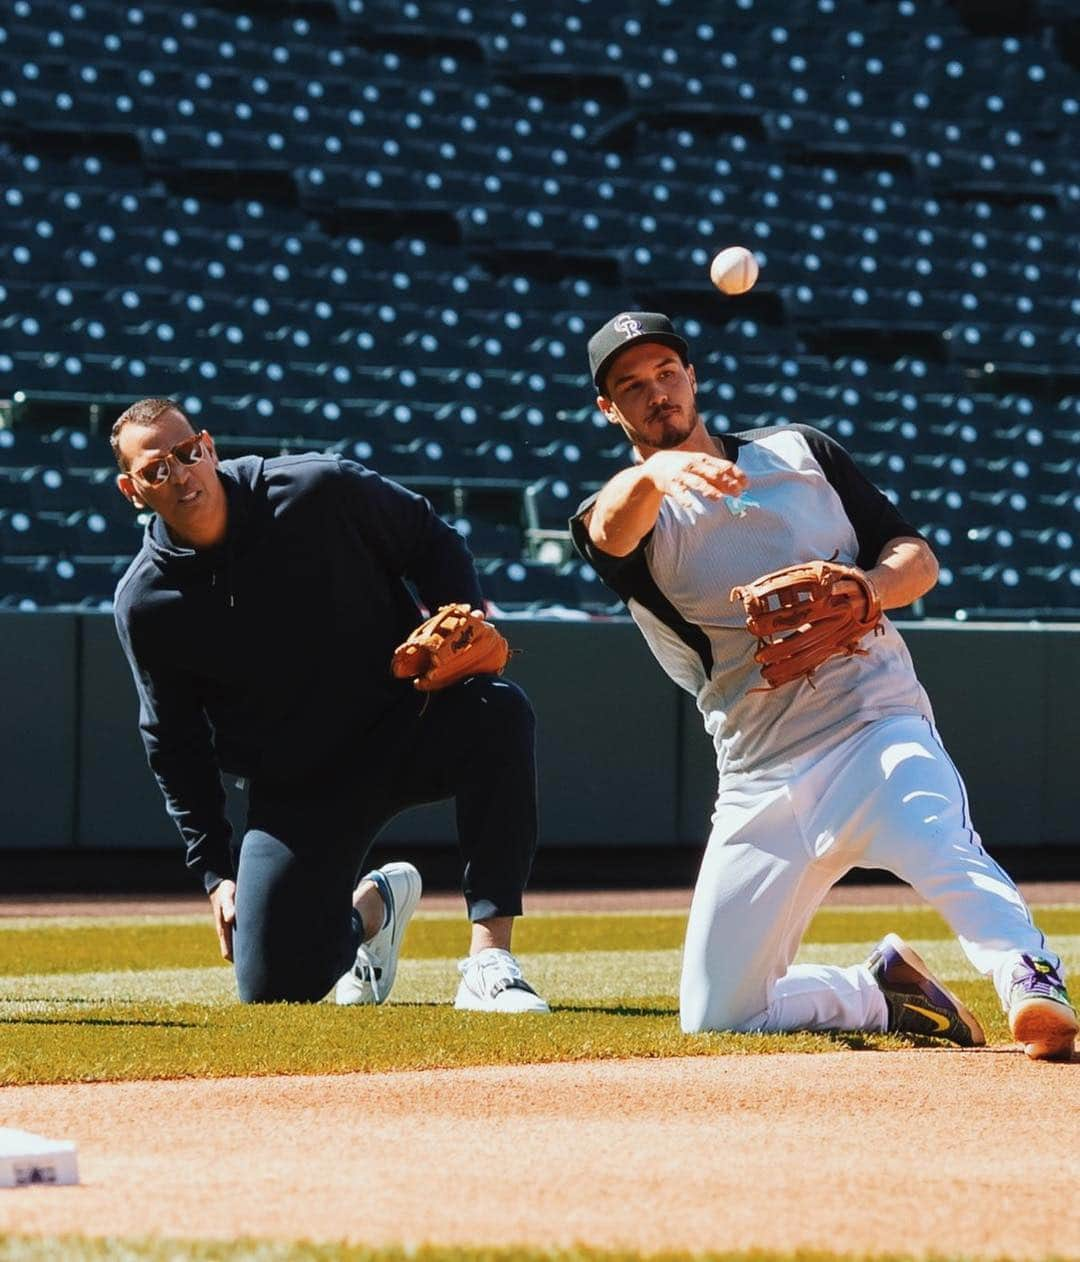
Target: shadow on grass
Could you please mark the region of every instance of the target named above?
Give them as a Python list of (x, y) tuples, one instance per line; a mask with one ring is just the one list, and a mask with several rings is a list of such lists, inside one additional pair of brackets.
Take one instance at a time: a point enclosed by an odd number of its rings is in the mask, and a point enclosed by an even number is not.
[(819, 1035), (840, 1046), (855, 1050), (913, 1050), (924, 1049), (960, 1053), (965, 1053), (976, 1050), (981, 1052), (992, 1049), (963, 1047), (952, 1043), (948, 1040), (913, 1034), (893, 1032), (819, 1031)]
[(552, 1012), (571, 1013), (592, 1013), (631, 1017), (669, 1017), (675, 1020), (678, 1016), (678, 1010), (674, 1007), (650, 1007), (621, 1004), (609, 1005), (592, 1005), (564, 1003), (556, 1003), (552, 1005)]
[(851, 1050), (881, 1050), (881, 1044), (872, 1037), (868, 1037), (868, 1032), (860, 1031), (819, 1031), (814, 1032), (829, 1042), (835, 1043), (838, 1048), (845, 1048)]
[(78, 1027), (93, 1026), (120, 1027), (174, 1028), (200, 1028), (200, 1023), (192, 1021), (129, 1018), (125, 1019), (94, 1017), (79, 1018), (65, 1015), (53, 1017), (45, 1016), (0, 1016), (0, 1025), (25, 1025), (74, 1026)]

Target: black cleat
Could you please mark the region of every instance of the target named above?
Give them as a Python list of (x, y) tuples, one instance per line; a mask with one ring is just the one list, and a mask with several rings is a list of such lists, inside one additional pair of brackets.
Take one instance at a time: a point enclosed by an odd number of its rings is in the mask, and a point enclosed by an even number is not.
[(867, 961), (867, 967), (885, 997), (888, 1007), (888, 1031), (942, 1038), (963, 1047), (983, 1046), (986, 1041), (984, 1032), (977, 1018), (933, 976), (919, 955), (896, 934), (888, 934), (875, 949)]

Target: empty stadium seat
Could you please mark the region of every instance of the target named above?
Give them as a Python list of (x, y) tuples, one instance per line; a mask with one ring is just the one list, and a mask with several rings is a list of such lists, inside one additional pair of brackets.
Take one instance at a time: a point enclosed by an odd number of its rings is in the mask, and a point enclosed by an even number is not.
[[(1007, 608), (1057, 589), (1076, 600), (1056, 539), (1075, 536), (1078, 339), (1076, 72), (1050, 31), (1052, 5), (1028, 6), (1024, 36), (973, 36), (950, 4), (740, 0), (714, 15), (668, 5), (514, 5), (504, 12), (438, 0), (360, 0), (242, 9), (204, 4), (111, 6), (20, 0), (0, 28), (0, 400), (37, 397), (111, 409), (145, 393), (172, 393), (226, 439), (271, 451), (295, 441), (341, 450), (431, 489), (502, 484), (520, 496), (534, 531), (564, 532), (567, 506), (627, 463), (627, 445), (596, 411), (583, 359), (588, 333), (619, 309), (669, 309), (693, 341), (701, 409), (712, 432), (804, 420), (844, 441), (888, 492), (933, 527), (946, 565), (937, 608), (980, 606), (998, 580)], [(135, 544), (139, 524), (116, 491), (101, 421), (24, 423), (16, 402), (0, 409), (0, 513), (17, 550), (23, 514), (45, 555)], [(764, 266), (756, 292), (720, 300), (703, 280), (713, 251), (740, 239), (758, 250)], [(1014, 583), (956, 525), (969, 513), (968, 527), (1012, 532)], [(525, 582), (585, 603), (596, 578), (525, 566)], [(17, 571), (38, 596), (75, 591), (85, 576), (25, 565)], [(505, 566), (517, 526), (459, 511)], [(491, 580), (528, 599), (501, 570)]]

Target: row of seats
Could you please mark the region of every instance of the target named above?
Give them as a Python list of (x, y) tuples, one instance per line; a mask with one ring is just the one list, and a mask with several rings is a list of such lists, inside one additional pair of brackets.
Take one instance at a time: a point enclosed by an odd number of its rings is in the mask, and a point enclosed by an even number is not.
[[(294, 237), (241, 255), (170, 230), (162, 234), (168, 244), (109, 229), (106, 242), (64, 243), (50, 225), (41, 222), (12, 230), (0, 250), (5, 269), (5, 329), (17, 339), (63, 334), (79, 342), (136, 336), (172, 340), (183, 325), (192, 335), (205, 331), (207, 324), (179, 306), (171, 295), (197, 291), (209, 295), (248, 293), (265, 295), (268, 305), (326, 302), (364, 307), (391, 323), (422, 302), (422, 310), (457, 314), (463, 309), (482, 317), (496, 303), (514, 302), (513, 282), (495, 278), (476, 265), (443, 271), (421, 262), (348, 259), (317, 238), (313, 248)], [(1062, 237), (1057, 263), (1040, 249), (1025, 263), (1023, 253), (1010, 265), (977, 257), (907, 250), (897, 255), (882, 247), (838, 255), (823, 245), (808, 245), (804, 224), (786, 246), (779, 237), (786, 224), (773, 222), (759, 245), (752, 230), (749, 239), (762, 268), (761, 291), (779, 297), (779, 314), (800, 320), (810, 304), (826, 318), (856, 316), (879, 298), (898, 308), (898, 318), (943, 328), (965, 323), (980, 326), (1080, 329), (1080, 301), (1076, 293), (1077, 267), (1067, 265), (1070, 248)], [(645, 283), (659, 272), (671, 289), (699, 291), (718, 242), (674, 248), (618, 244), (613, 261), (620, 274), (632, 283)], [(76, 310), (60, 311), (46, 301), (55, 292), (71, 293), (71, 285), (105, 290), (105, 304), (116, 307), (112, 321)], [(162, 314), (153, 324), (120, 305), (129, 290), (149, 289), (145, 306)], [(325, 346), (342, 333), (309, 320), (308, 337)], [(275, 334), (250, 319), (231, 322), (230, 333)], [(504, 339), (514, 330), (504, 325)]]
[[(622, 191), (631, 180), (610, 181), (611, 197), (618, 205), (573, 206), (566, 180), (550, 183), (537, 176), (502, 177), (490, 192), (479, 179), (464, 198), (431, 198), (410, 184), (423, 175), (388, 166), (389, 178), (408, 180), (417, 206), (437, 201), (490, 271), (493, 260), (479, 245), (505, 226), (518, 242), (563, 236), (576, 226), (584, 231), (578, 249), (590, 241), (609, 266), (635, 276), (650, 265), (701, 271), (701, 254), (736, 232), (766, 260), (784, 261), (811, 280), (813, 271), (857, 271), (864, 283), (880, 270), (882, 283), (940, 289), (990, 290), (1000, 280), (1032, 297), (1052, 286), (1055, 296), (1075, 290), (1076, 255), (1070, 244), (1068, 215), (1030, 222), (1000, 209), (939, 222), (928, 212), (933, 200), (871, 194), (756, 197), (735, 188), (725, 191), (710, 214), (678, 213), (688, 199), (668, 190), (668, 204), (636, 206)], [(191, 265), (213, 282), (212, 264), (225, 269), (285, 266), (293, 273), (326, 269), (327, 287), (347, 283), (348, 272), (369, 283), (384, 275), (406, 289), (413, 278), (464, 275), (478, 281), (485, 272), (457, 248), (439, 250), (432, 241), (417, 258), (353, 232), (333, 233), (301, 214), (272, 228), (263, 223), (264, 203), (230, 205), (198, 198), (147, 198), (128, 192), (102, 205), (87, 188), (68, 183), (46, 193), (38, 175), (33, 182), (13, 176), (0, 205), (7, 265), (5, 280), (13, 284), (58, 281), (120, 284), (124, 272), (161, 286), (163, 273), (191, 256)], [(358, 208), (383, 206), (395, 193), (377, 172), (344, 167), (307, 170), (304, 179), (323, 181), (316, 199), (331, 210), (342, 197)], [(115, 262), (122, 274), (95, 272)]]
[[(178, 291), (265, 294), (269, 300), (303, 301), (324, 297), (331, 301), (376, 304), (414, 301), (482, 306), (492, 297), (511, 298), (497, 269), (458, 256), (450, 262), (371, 249), (358, 237), (337, 239), (315, 231), (277, 236), (125, 222), (85, 223), (57, 205), (46, 219), (0, 213), (5, 284), (19, 290), (62, 284), (118, 288), (128, 284)], [(750, 220), (739, 231), (762, 265), (762, 284), (770, 289), (800, 284), (834, 290), (851, 306), (854, 291), (915, 293), (920, 304), (933, 301), (933, 317), (948, 322), (983, 309), (982, 322), (1075, 320), (1077, 265), (1072, 240), (1063, 233), (988, 233), (977, 227), (968, 234), (883, 228), (880, 232), (826, 217), (795, 221), (774, 215)], [(475, 242), (508, 221), (518, 243), (563, 236), (578, 219), (585, 235), (602, 231), (597, 252), (619, 280), (640, 283), (661, 274), (670, 287), (701, 290), (712, 254), (733, 230), (724, 217), (693, 222), (650, 217), (651, 229), (636, 232), (645, 222), (628, 213), (610, 233), (612, 216), (560, 209), (507, 209), (490, 198), (481, 215), (461, 210), (463, 233)], [(329, 190), (328, 198), (338, 204), (341, 190)]]
[[(130, 562), (130, 557), (0, 555), (0, 609), (29, 610), (56, 607), (103, 610), (111, 609), (114, 588)], [(582, 617), (594, 614), (616, 614), (624, 611), (618, 599), (599, 581), (590, 566), (575, 560), (556, 566), (537, 561), (516, 558), (487, 560), (478, 566), (486, 598), (497, 608), (515, 612), (559, 610)]]
[[(1070, 455), (1061, 461), (1044, 459), (1044, 434), (1029, 422), (999, 433), (1001, 455), (989, 455), (976, 426), (968, 422), (951, 432), (952, 452), (933, 455), (915, 445), (866, 450), (849, 443), (859, 465), (926, 535), (943, 561), (943, 582), (930, 604), (940, 610), (960, 599), (974, 571), (992, 566), (1030, 579), (1003, 579), (1011, 607), (1031, 608), (1030, 588), (1056, 573), (1058, 606), (1072, 603), (1069, 574), (1080, 524), (1080, 462), (1075, 429), (1065, 432)], [(113, 469), (97, 465), (103, 442), (76, 428), (42, 434), (20, 429), (0, 430), (0, 553), (18, 562), (8, 573), (53, 575), (58, 561), (75, 562), (87, 580), (104, 573), (104, 562), (136, 551), (144, 518), (134, 514), (116, 490)], [(553, 456), (549, 473), (530, 482), (525, 479), (536, 470), (506, 443), (503, 463), (488, 467), (462, 460), (418, 459), (418, 452), (404, 447), (378, 449), (366, 438), (343, 441), (333, 448), (427, 492), (465, 538), (480, 561), (521, 562), (532, 556), (539, 565), (565, 565), (570, 556), (565, 524), (575, 505), (596, 485), (627, 462), (625, 444), (610, 449), (607, 467)], [(531, 601), (542, 600), (538, 565), (526, 564), (521, 571)], [(248, 449), (242, 439), (221, 438), (220, 449), (225, 456)], [(28, 466), (10, 463), (34, 453), (57, 457), (52, 463)], [(266, 451), (303, 449), (302, 442), (263, 447)], [(1038, 606), (1054, 605), (1044, 585)]]
[[(1031, 467), (1024, 461), (986, 461), (969, 474), (961, 458), (917, 457), (909, 464), (899, 454), (855, 452), (860, 467), (907, 515), (929, 514), (929, 520), (949, 526), (941, 538), (948, 549), (965, 522), (977, 527), (996, 523), (1019, 539), (1051, 541), (1072, 536), (1080, 509), (1080, 460)], [(83, 477), (58, 478), (56, 469), (0, 470), (0, 535), (4, 550), (28, 553), (55, 551), (90, 552), (121, 552), (138, 546), (130, 531), (131, 514), (113, 484), (112, 470), (96, 470)], [(546, 465), (515, 459), (496, 465), (475, 457), (459, 461), (417, 460), (415, 452), (386, 452), (387, 459), (378, 461), (365, 440), (348, 444), (372, 467), (410, 485), (453, 484), (466, 488), (493, 485), (527, 498), (534, 526), (545, 529), (565, 529), (569, 509), (588, 491), (627, 466), (625, 447), (606, 460), (550, 460)]]
[[(286, 157), (329, 160), (351, 142), (377, 136), (383, 114), (400, 105), (403, 82), (425, 83), (437, 76), (460, 96), (492, 86), (485, 75), (454, 79), (443, 62), (434, 77), (429, 63), (372, 67), (352, 64), (313, 93), (303, 75), (220, 73), (210, 69), (154, 72), (153, 81), (115, 65), (79, 66), (60, 61), (26, 61), (0, 46), (0, 62), (7, 86), (0, 95), (0, 122), (31, 132), (70, 131), (131, 135), (151, 159), (173, 131), (198, 129), (216, 137), (219, 149), (234, 145), (261, 162), (282, 164)], [(717, 115), (726, 110), (757, 121), (767, 137), (818, 147), (860, 140), (889, 149), (897, 156), (939, 151), (950, 127), (959, 129), (958, 152), (978, 152), (980, 145), (963, 142), (964, 132), (994, 127), (1003, 116), (1044, 135), (1037, 153), (1004, 155), (1004, 166), (991, 168), (1002, 178), (1028, 178), (1069, 170), (1070, 154), (1055, 128), (1067, 129), (1078, 109), (1072, 72), (1009, 75), (1008, 68), (989, 64), (979, 84), (969, 75), (951, 81), (945, 72), (936, 81), (932, 66), (914, 77), (901, 68), (907, 86), (860, 74), (857, 64), (844, 69), (841, 79), (792, 76), (793, 58), (772, 64), (772, 78), (710, 73), (673, 84)], [(433, 134), (418, 124), (403, 134), (404, 145), (479, 141), (488, 129), (463, 108), (437, 115), (432, 101)], [(519, 144), (524, 136), (555, 137), (568, 120), (541, 114), (544, 124), (506, 131), (506, 141)], [(418, 120), (427, 120), (424, 96), (414, 98)], [(268, 150), (262, 159), (250, 143), (262, 141)], [(897, 119), (910, 116), (914, 124), (893, 127)], [(984, 148), (981, 156), (995, 162), (994, 151)]]
[[(1076, 606), (1071, 550), (1077, 531), (1077, 234), (1080, 164), (1072, 139), (1080, 94), (1069, 43), (1037, 28), (1060, 18), (1052, 0), (1026, 5), (1021, 37), (972, 37), (956, 6), (943, 0), (724, 0), (705, 11), (657, 0), (582, 0), (569, 8), (525, 0), (485, 9), (462, 0), (313, 0), (250, 7), (13, 0), (0, 31), (0, 398), (98, 403), (96, 424), (50, 431), (35, 452), (18, 402), (13, 429), (0, 429), (0, 536), (6, 600), (33, 600), (10, 577), (71, 603), (107, 598), (109, 571), (136, 547), (138, 521), (117, 493), (102, 442), (110, 417), (131, 397), (171, 392), (221, 439), (222, 452), (330, 445), (422, 489), (471, 542), (495, 601), (606, 613), (615, 606), (566, 549), (565, 518), (582, 494), (626, 462), (626, 443), (598, 414), (582, 353), (588, 333), (617, 309), (670, 308), (694, 343), (703, 412), (717, 431), (788, 421), (808, 421), (840, 439), (940, 550), (944, 572), (927, 609)], [(764, 266), (757, 290), (743, 300), (719, 299), (704, 280), (713, 249), (734, 239), (752, 245)]]
[[(323, 137), (299, 109), (296, 138), (280, 142), (304, 144), (314, 135), (322, 149), (306, 151), (305, 162), (272, 161), (267, 168), (308, 171), (353, 157), (362, 170), (405, 165), (471, 179), (488, 194), (507, 188), (502, 200), (512, 201), (515, 188), (542, 191), (545, 179), (558, 180), (577, 203), (599, 208), (618, 197), (635, 206), (677, 204), (678, 193), (691, 193), (714, 214), (734, 196), (749, 198), (749, 205), (806, 215), (836, 208), (840, 218), (846, 201), (862, 196), (884, 206), (910, 204), (940, 228), (962, 228), (973, 220), (999, 219), (1004, 226), (1039, 222), (1047, 229), (1068, 228), (1069, 204), (1076, 200), (1074, 155), (1067, 130), (1059, 136), (1007, 119), (999, 125), (894, 119), (883, 133), (856, 129), (847, 138), (834, 131), (834, 153), (824, 137), (807, 152), (793, 145), (788, 133), (771, 137), (744, 126), (703, 138), (693, 119), (663, 118), (647, 131), (638, 126), (617, 128), (618, 114), (604, 127), (585, 110), (581, 119), (556, 113), (547, 101), (498, 92), (478, 94), (467, 100), (447, 101), (431, 88), (416, 87), (422, 109), (368, 108), (351, 120), (338, 120)], [(938, 197), (925, 184), (945, 184), (942, 176), (927, 168), (928, 181), (915, 181), (914, 156), (938, 153), (954, 160), (991, 153), (1008, 162), (1014, 153), (1044, 162), (1055, 174), (1035, 181), (1031, 208), (994, 195), (992, 171), (983, 171), (979, 180), (965, 179), (965, 198)], [(116, 160), (125, 151), (120, 146), (109, 161), (107, 140), (89, 155), (58, 162), (45, 156), (55, 147), (16, 128), (0, 161), (11, 180), (33, 184), (32, 176), (53, 166), (67, 167), (69, 183), (85, 186), (97, 167), (120, 167), (101, 190), (124, 206), (132, 181)], [(16, 99), (0, 95), (0, 122), (16, 123), (23, 113)], [(141, 198), (151, 210), (166, 199), (160, 189)], [(274, 184), (275, 194), (297, 191), (284, 179)], [(168, 126), (191, 130), (193, 124), (177, 122), (174, 109)], [(205, 163), (221, 165), (221, 156), (208, 151)], [(533, 186), (513, 182), (527, 175), (534, 177)], [(185, 197), (183, 205), (190, 210), (200, 199)], [(865, 161), (853, 161), (864, 148)]]
[[(354, 355), (350, 338), (331, 347), (247, 341), (238, 325), (185, 341), (176, 340), (174, 327), (162, 321), (109, 335), (105, 319), (87, 318), (76, 340), (28, 315), (0, 322), (0, 388), (7, 396), (30, 384), (37, 390), (118, 397), (151, 393), (211, 393), (235, 400), (240, 412), (248, 396), (266, 400), (272, 417), (279, 407), (333, 401), (333, 408), (367, 411), (376, 399), (421, 409), (458, 403), (502, 410), (523, 402), (541, 402), (553, 412), (586, 406), (594, 392), (587, 371), (582, 372), (578, 352), (570, 361), (565, 341), (556, 338), (562, 353), (555, 355), (547, 338), (520, 354), (502, 350), (502, 338), (468, 313), (454, 312), (454, 324), (467, 334), (462, 338), (433, 335), (421, 312), (402, 313), (411, 323), (403, 326), (399, 355), (371, 352), (368, 363)], [(1015, 369), (1036, 378), (1054, 374), (1077, 381), (1080, 327), (994, 326), (963, 322), (942, 329), (940, 344), (948, 348), (950, 363), (992, 371)], [(806, 292), (805, 313), (791, 326), (784, 328), (741, 320), (721, 334), (724, 341), (759, 356), (791, 350), (800, 329), (819, 337), (825, 332), (935, 335), (931, 322), (900, 317), (886, 323), (880, 318), (893, 307), (886, 294), (846, 307), (836, 301), (829, 321), (826, 291)], [(736, 401), (744, 389), (738, 381), (702, 374), (702, 406), (743, 412), (760, 410), (759, 400)], [(822, 410), (817, 404), (802, 405), (797, 391), (793, 410), (809, 417)], [(444, 361), (456, 352), (474, 367), (447, 367)], [(450, 312), (447, 308), (428, 317), (434, 321)]]
[[(983, 433), (974, 425), (924, 425), (893, 419), (856, 425), (846, 415), (814, 417), (815, 426), (842, 442), (870, 477), (896, 487), (905, 496), (946, 481), (963, 495), (978, 492), (1054, 493), (1080, 489), (1080, 447), (1073, 433), (1047, 443), (1041, 429), (1027, 425)], [(364, 423), (356, 427), (364, 438), (343, 440), (337, 446), (350, 456), (399, 478), (430, 472), (467, 481), (493, 477), (515, 485), (546, 476), (566, 476), (578, 481), (603, 481), (628, 463), (628, 445), (620, 429), (602, 421), (602, 428), (578, 421), (563, 428), (541, 427), (531, 435), (526, 423), (495, 419), (489, 432), (453, 422), (432, 429), (416, 423)], [(90, 506), (107, 512), (107, 470), (86, 462), (110, 458), (100, 439), (91, 452), (51, 442), (34, 451), (28, 442), (1, 448), (0, 483), (4, 508), (72, 511)], [(223, 454), (236, 454), (252, 446), (210, 420)], [(725, 417), (708, 425), (717, 434), (729, 433), (734, 428)], [(757, 415), (754, 426), (788, 423), (784, 417)], [(13, 463), (27, 458), (52, 459), (52, 463)]]
[[(1025, 566), (1009, 558), (942, 568), (938, 587), (922, 601), (924, 612), (945, 614), (995, 611), (1051, 614), (1080, 607), (1080, 567), (1069, 560)], [(485, 595), (498, 611), (584, 617), (625, 613), (624, 608), (585, 562), (571, 561), (557, 566), (517, 558), (489, 560), (478, 567)], [(110, 610), (113, 591), (129, 562), (129, 557), (80, 557), (0, 556), (0, 609), (29, 610), (53, 607)]]
[[(93, 195), (91, 190), (68, 184), (47, 192), (38, 175), (32, 182), (14, 175), (0, 202), (7, 259), (33, 281), (46, 269), (45, 247), (64, 253), (84, 272), (127, 251), (164, 260), (179, 252), (234, 265), (282, 264), (294, 269), (345, 268), (365, 277), (454, 275), (469, 269), (459, 250), (430, 248), (418, 258), (359, 233), (330, 234), (311, 218), (269, 225), (261, 221), (262, 202), (239, 206), (224, 225), (221, 205), (193, 198)], [(982, 288), (992, 271), (1022, 284), (1042, 279), (1025, 271), (1029, 266), (1059, 271), (1076, 267), (1069, 234), (1072, 221), (1068, 212), (1032, 219), (1000, 209), (938, 223), (926, 212), (930, 200), (883, 196), (801, 195), (791, 188), (768, 197), (748, 194), (738, 216), (748, 244), (766, 254), (849, 263), (865, 276), (908, 259), (906, 277), (933, 288)], [(736, 186), (723, 189), (711, 214), (685, 215), (679, 182), (670, 179), (643, 192), (632, 176), (609, 180), (596, 204), (586, 181), (552, 180), (530, 173), (493, 178), (462, 174), (466, 187), (460, 197), (415, 190), (418, 199), (455, 207), (463, 231), (478, 233), (487, 224), (474, 213), (478, 207), (494, 215), (536, 208), (551, 231), (561, 230), (556, 210), (582, 220), (587, 212), (615, 230), (603, 248), (619, 260), (625, 248), (648, 250), (658, 261), (677, 263), (695, 248), (709, 248), (735, 215)], [(394, 160), (372, 167), (340, 166), (308, 169), (303, 175), (327, 204), (339, 195), (376, 204), (393, 195), (387, 180), (428, 180)], [(686, 230), (673, 239), (664, 230), (678, 224)], [(626, 262), (647, 263), (646, 256), (630, 254)], [(541, 229), (523, 219), (521, 231)], [(432, 190), (450, 185), (441, 176)]]
[[(1050, 462), (1076, 454), (1080, 392), (1047, 398), (1037, 394), (974, 392), (930, 371), (918, 360), (889, 367), (857, 358), (830, 364), (822, 359), (743, 356), (712, 350), (695, 359), (699, 404), (716, 430), (743, 429), (764, 424), (801, 422), (832, 430), (843, 443), (882, 444), (924, 455), (954, 454), (995, 457), (1023, 452)], [(588, 450), (606, 448), (618, 434), (596, 406), (594, 389), (586, 374), (469, 369), (423, 370), (387, 367), (356, 376), (372, 387), (369, 396), (349, 394), (346, 376), (326, 395), (279, 400), (297, 427), (262, 424), (261, 434), (315, 437), (323, 430), (363, 433), (376, 443), (403, 442), (420, 435), (441, 436), (448, 442), (469, 444), (497, 438), (537, 450), (555, 440), (572, 441)], [(41, 439), (32, 429), (0, 429), (0, 465), (85, 464), (86, 433), (62, 429)], [(218, 433), (246, 432), (234, 422), (249, 410), (244, 400), (210, 394), (187, 394), (183, 388), (176, 393), (191, 416), (203, 418)], [(267, 398), (266, 421), (280, 414)], [(181, 384), (198, 388), (197, 372)]]
[(596, 26), (577, 12), (570, 17), (540, 6), (515, 6), (506, 17), (458, 5), (372, 5), (349, 26), (346, 45), (341, 26), (304, 17), (288, 23), (239, 15), (249, 26), (223, 21), (204, 8), (199, 12), (136, 8), (93, 15), (88, 6), (77, 6), (80, 22), (38, 5), (7, 27), (5, 45), (23, 55), (111, 56), (129, 61), (182, 59), (189, 64), (220, 65), (318, 75), (354, 68), (371, 72), (389, 68), (397, 54), (380, 47), (379, 28), (386, 26), (413, 50), (428, 48), (427, 59), (444, 74), (478, 78), (491, 71), (529, 66), (533, 72), (630, 78), (656, 68), (690, 77), (707, 77), (719, 63), (729, 70), (798, 48), (814, 71), (816, 60), (870, 61), (870, 74), (899, 76), (908, 64), (937, 65), (954, 81), (1002, 62), (1030, 81), (1044, 83), (1055, 65), (1035, 39), (1001, 41), (987, 57), (974, 53), (951, 9), (936, 11), (920, 39), (898, 48), (893, 30), (900, 15), (868, 3), (851, 8), (846, 22), (785, 6), (782, 18), (748, 10), (710, 13), (710, 22), (668, 14), (663, 28), (622, 11), (605, 15)]
[[(918, 394), (911, 390), (878, 392), (849, 385), (818, 386), (790, 381), (742, 382), (730, 377), (711, 377), (707, 367), (699, 369), (698, 403), (710, 429), (721, 434), (776, 424), (803, 423), (823, 430), (873, 464), (886, 459), (895, 470), (916, 476), (922, 466), (947, 466), (972, 486), (992, 481), (1066, 478), (1080, 455), (1076, 425), (1080, 395), (1065, 396), (1055, 404), (1021, 395)], [(291, 442), (319, 443), (360, 433), (367, 460), (406, 463), (394, 456), (423, 443), (439, 443), (455, 468), (488, 456), (504, 466), (515, 461), (578, 464), (625, 459), (626, 443), (621, 431), (601, 413), (587, 384), (580, 382), (571, 407), (548, 411), (543, 396), (528, 403), (526, 387), (514, 393), (510, 406), (495, 407), (482, 376), (478, 402), (425, 403), (415, 398), (345, 398), (340, 405), (324, 399), (293, 400), (294, 408), (267, 408), (266, 422), (290, 418), (297, 426), (277, 430)], [(62, 470), (91, 471), (107, 453), (103, 439), (91, 442), (83, 431), (66, 427), (40, 437), (28, 428), (0, 430), (0, 470), (26, 484), (22, 495), (32, 497), (42, 477), (64, 486)], [(228, 397), (180, 396), (185, 411), (220, 437), (244, 434), (245, 428), (234, 423), (241, 412)], [(274, 444), (265, 423), (261, 432), (238, 438), (238, 443)], [(424, 387), (412, 381), (410, 388), (421, 394)]]
[[(1030, 525), (1033, 515), (1020, 506), (1021, 495), (1011, 492), (1018, 505), (1003, 514), (994, 499), (960, 496), (964, 501), (962, 514), (944, 502), (944, 497), (912, 497), (907, 501), (919, 527), (947, 565), (954, 570), (966, 564), (1010, 561), (1016, 566), (1051, 565), (1074, 562), (1080, 529), (1080, 496), (1072, 495), (1071, 512), (1058, 514), (1053, 524), (1037, 528)], [(452, 513), (447, 517), (468, 543), (476, 558), (511, 560), (533, 555), (540, 561), (564, 560), (569, 550), (565, 536), (567, 516), (589, 487), (550, 477), (529, 485), (515, 502), (502, 486), (507, 507), (513, 506), (515, 515), (496, 521), (478, 514)], [(140, 545), (146, 516), (125, 507), (123, 513), (79, 510), (69, 513), (4, 508), (0, 510), (0, 554), (11, 557), (65, 557), (77, 560), (134, 555)], [(570, 491), (564, 497), (551, 485), (559, 481)]]

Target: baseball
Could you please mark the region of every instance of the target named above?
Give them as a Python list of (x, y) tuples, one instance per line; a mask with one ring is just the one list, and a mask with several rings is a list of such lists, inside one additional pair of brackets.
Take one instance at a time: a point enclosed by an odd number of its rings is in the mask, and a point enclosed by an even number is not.
[(731, 246), (720, 251), (713, 259), (710, 266), (710, 277), (713, 284), (722, 292), (729, 295), (736, 295), (744, 293), (751, 289), (758, 278), (759, 268), (756, 258), (750, 250), (742, 246)]

